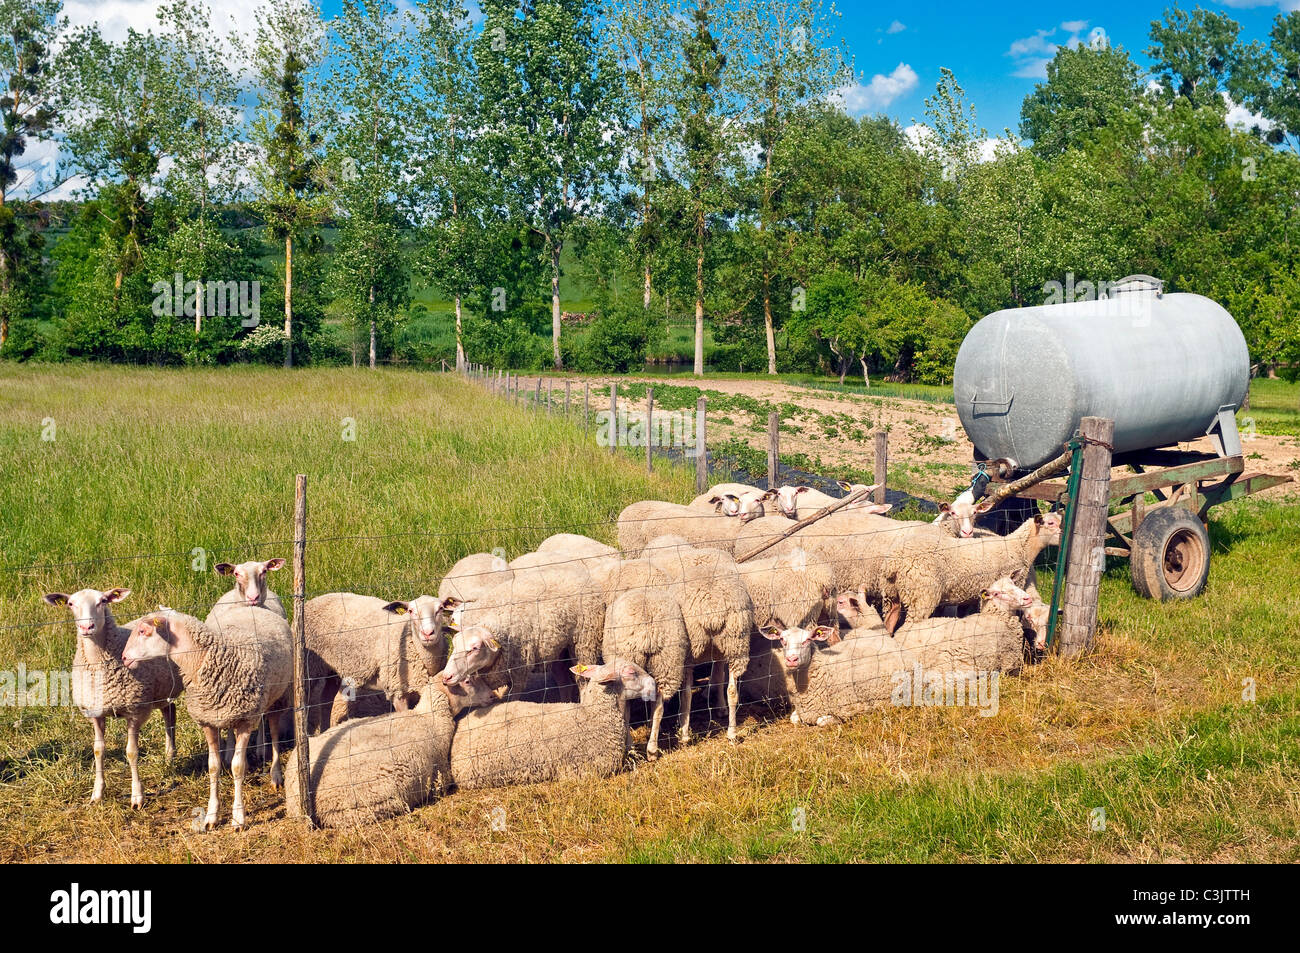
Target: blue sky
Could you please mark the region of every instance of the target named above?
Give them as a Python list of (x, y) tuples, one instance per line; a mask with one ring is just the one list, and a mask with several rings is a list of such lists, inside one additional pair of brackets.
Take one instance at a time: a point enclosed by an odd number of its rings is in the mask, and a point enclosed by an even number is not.
[[(1094, 29), (1104, 30), (1112, 45), (1125, 47), (1144, 70), (1150, 64), (1145, 54), (1151, 21), (1161, 19), (1168, 3), (1159, 0), (1090, 0), (984, 3), (958, 3), (921, 0), (898, 5), (842, 0), (842, 32), (864, 78), (863, 105), (878, 106), (883, 99), (890, 98), (883, 110), (905, 126), (923, 118), (924, 99), (933, 92), (941, 66), (951, 68), (977, 110), (979, 122), (995, 137), (1005, 128), (1018, 129), (1020, 103), (1042, 77), (1042, 66), (1057, 45), (1088, 39)], [(1300, 0), (1238, 0), (1234, 3), (1180, 4), (1185, 11), (1199, 6), (1226, 13), (1241, 24), (1243, 39), (1266, 39), (1273, 18), (1282, 10), (1300, 8)]]

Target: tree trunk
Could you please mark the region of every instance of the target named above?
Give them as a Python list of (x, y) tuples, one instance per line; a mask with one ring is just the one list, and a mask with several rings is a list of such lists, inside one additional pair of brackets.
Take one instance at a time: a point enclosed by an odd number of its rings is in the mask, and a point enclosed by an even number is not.
[(764, 287), (764, 310), (766, 341), (768, 361), (768, 374), (773, 375), (777, 374), (774, 331), (770, 292), (770, 275), (765, 268), (763, 277)]
[[(7, 254), (0, 248), (0, 351), (2, 351), (9, 335), (9, 324), (10, 320), (9, 311), (9, 291), (10, 279)], [(4, 199), (2, 190), (0, 190), (0, 208), (4, 208)]]
[(701, 377), (704, 373), (704, 350), (703, 346), (704, 328), (704, 290), (703, 269), (704, 257), (701, 250), (697, 255), (695, 318), (694, 362), (694, 376)]
[(463, 345), (462, 330), (462, 304), (460, 294), (455, 295), (455, 319), (456, 341), (456, 368), (458, 372), (463, 372), (465, 364), (465, 357)]
[(285, 279), (284, 283), (285, 347), (284, 368), (292, 368), (292, 238), (289, 234), (285, 240)]
[(202, 322), (204, 315), (204, 298), (203, 281), (200, 279), (196, 281), (195, 302), (195, 335), (198, 336), (202, 330)]
[(839, 384), (843, 385), (845, 380), (848, 364), (848, 360), (847, 356), (840, 356), (839, 379)]
[(650, 308), (652, 289), (651, 278), (651, 270), (648, 262), (644, 269), (643, 306), (644, 311)]
[(868, 365), (864, 357), (859, 357), (860, 363), (861, 362), (864, 381), (864, 386), (868, 388), (870, 387)]
[(561, 247), (553, 243), (551, 258), (552, 269), (551, 284), (552, 306), (553, 358), (554, 367), (557, 371), (563, 367), (560, 347), (561, 329), (561, 316), (559, 290), (560, 267), (560, 257)]
[(376, 324), (374, 314), (374, 301), (375, 295), (374, 286), (372, 285), (369, 290), (369, 367), (373, 370), (376, 366)]

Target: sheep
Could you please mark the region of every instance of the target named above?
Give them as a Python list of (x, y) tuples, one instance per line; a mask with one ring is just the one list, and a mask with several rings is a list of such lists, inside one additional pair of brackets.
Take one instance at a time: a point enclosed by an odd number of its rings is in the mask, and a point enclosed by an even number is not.
[(236, 586), (220, 598), (213, 610), (223, 606), (244, 604), (263, 607), (275, 612), (283, 618), (288, 618), (280, 598), (266, 586), (266, 571), (278, 571), (285, 563), (284, 558), (274, 558), (265, 562), (251, 561), (239, 564), (219, 563), (213, 569), (218, 575), (234, 576)]
[(930, 617), (941, 604), (958, 604), (971, 600), (996, 580), (1005, 576), (1020, 586), (1027, 582), (1035, 560), (1045, 546), (1060, 544), (1061, 514), (1035, 515), (1008, 537), (959, 539), (942, 534), (913, 537), (896, 548), (882, 563), (879, 586), (886, 629), (892, 636), (905, 622), (917, 622)]
[(1050, 605), (1033, 595), (1026, 593), (1031, 601), (1027, 608), (1022, 610), (1022, 617), (1026, 639), (1030, 642), (1034, 652), (1043, 654), (1046, 650), (1049, 623), (1051, 616)]
[(781, 644), (780, 654), (785, 664), (792, 723), (822, 726), (840, 721), (892, 700), (901, 676), (910, 679), (915, 668), (931, 674), (951, 675), (1018, 671), (1022, 657), (1022, 624), (1014, 609), (998, 593), (989, 592), (980, 613), (960, 619), (934, 618), (912, 623), (895, 639), (883, 633), (865, 634), (842, 641), (838, 645), (813, 652), (813, 642), (826, 641), (830, 628), (769, 630), (763, 634)]
[[(519, 572), (509, 581), (490, 590), (462, 608), (461, 628), (485, 628), (501, 647), (491, 664), (494, 679), (509, 685), (509, 696), (518, 696), (526, 691), (529, 673), (546, 668), (576, 650), (587, 601), (573, 596), (571, 589), (556, 587), (559, 570)], [(453, 665), (443, 671), (458, 678), (473, 672), (460, 672)], [(579, 586), (576, 578), (569, 584)]]
[[(380, 690), (398, 712), (409, 708), (412, 694), (443, 667), (446, 660), (445, 615), (461, 603), (454, 597), (434, 598), (424, 594), (406, 603), (346, 592), (317, 596), (304, 604), (304, 624), (308, 661), (310, 728), (324, 727), (325, 716), (342, 682), (349, 687), (345, 697), (366, 690)], [(341, 706), (328, 718), (332, 725), (344, 714)]]
[(739, 576), (751, 599), (755, 626), (760, 627), (778, 623), (783, 628), (816, 624), (822, 618), (833, 618), (835, 593), (834, 570), (825, 560), (796, 546), (778, 555), (766, 555), (738, 565)]
[[(787, 485), (770, 491), (780, 513), (788, 518), (798, 520), (804, 519), (841, 500), (806, 486), (793, 486)], [(866, 498), (846, 506), (836, 512), (853, 511), (882, 515), (892, 509), (892, 504), (876, 504)], [(842, 481), (836, 483), (845, 491), (845, 495), (850, 496), (860, 491), (874, 491), (879, 485), (852, 484)]]
[(688, 505), (693, 508), (711, 512), (715, 510), (717, 500), (730, 495), (742, 499), (751, 496), (756, 499), (768, 500), (771, 491), (762, 491), (750, 485), (739, 483), (722, 483), (711, 486), (708, 491), (697, 496)]
[(841, 637), (848, 637), (862, 630), (873, 630), (883, 627), (883, 621), (868, 599), (865, 590), (859, 590), (855, 592), (840, 593), (837, 599), (837, 613), (842, 623), (842, 628), (848, 628), (848, 633), (841, 632)]
[[(206, 622), (174, 610), (150, 615), (137, 621), (124, 648), (123, 659), (128, 668), (136, 668), (148, 659), (169, 658), (175, 661), (186, 689), (186, 706), (192, 718), (203, 728), (209, 749), (210, 796), (202, 828), (212, 831), (218, 819), (219, 730), (234, 728), (237, 739), (232, 765), (234, 792), (231, 826), (239, 830), (245, 826), (243, 786), (249, 737), (267, 711), (287, 709), (292, 702), (293, 664), (293, 639), (287, 622), (270, 610), (255, 606), (230, 606)], [(272, 717), (269, 721), (273, 756), (270, 779), (274, 789), (282, 785), (279, 752), (280, 719)]]
[[(737, 741), (737, 707), (739, 700), (738, 680), (742, 677), (749, 660), (750, 634), (754, 624), (754, 606), (731, 554), (715, 549), (692, 547), (679, 537), (661, 536), (651, 541), (644, 551), (652, 564), (678, 583), (669, 590), (677, 600), (689, 635), (692, 664), (711, 662), (724, 664), (727, 670), (728, 740)], [(689, 724), (682, 728), (683, 744), (689, 739)], [(687, 691), (692, 683), (688, 675)]]
[(628, 744), (628, 700), (639, 698), (650, 703), (659, 697), (655, 680), (640, 666), (618, 657), (600, 666), (574, 665), (571, 672), (584, 682), (580, 703), (552, 704), (511, 701), (470, 711), (458, 723), (451, 747), (451, 778), (459, 790), (538, 782), (581, 776), (607, 777), (619, 771), (625, 760)]
[(604, 659), (622, 658), (642, 667), (653, 677), (657, 687), (646, 754), (651, 761), (660, 755), (659, 736), (665, 703), (680, 691), (679, 735), (683, 745), (689, 741), (692, 666), (691, 641), (679, 602), (672, 590), (678, 584), (647, 560), (630, 560), (623, 563), (615, 580), (610, 583), (608, 591), (611, 597), (605, 614), (602, 652)]
[[(419, 703), (410, 710), (351, 721), (309, 739), (309, 756), (317, 822), (325, 828), (355, 827), (407, 813), (433, 797), (443, 795), (450, 780), (450, 754), (455, 725), (453, 717), (462, 706), (488, 703), (492, 695), (482, 683), (471, 683), (454, 695), (431, 684), (422, 687)], [(297, 773), (291, 770), (286, 779), (286, 808), (288, 817), (301, 817)]]
[(642, 501), (629, 505), (618, 516), (618, 537), (620, 550), (629, 558), (640, 555), (647, 542), (657, 536), (666, 535), (680, 536), (695, 545), (711, 546), (731, 551), (736, 539), (744, 527), (753, 524), (734, 519), (728, 519), (715, 515), (708, 515), (690, 507), (659, 501)]
[(77, 643), (73, 661), (71, 682), (73, 701), (94, 727), (95, 778), (90, 803), (101, 802), (104, 791), (105, 718), (122, 717), (127, 723), (126, 757), (131, 773), (131, 808), (143, 808), (144, 796), (138, 770), (139, 730), (155, 707), (161, 711), (165, 727), (166, 762), (171, 764), (175, 755), (175, 699), (184, 690), (177, 667), (167, 659), (153, 660), (133, 671), (122, 663), (122, 653), (130, 634), (130, 627), (118, 626), (109, 606), (128, 597), (130, 590), (118, 586), (105, 591), (83, 589), (71, 594), (49, 593), (42, 598), (50, 605), (69, 607), (77, 626)]
[(618, 555), (617, 549), (582, 535), (562, 533), (553, 535), (537, 546), (537, 553), (549, 553), (556, 552), (571, 556), (590, 557), (598, 558)]
[(839, 512), (823, 518), (786, 538), (779, 537), (790, 528), (790, 521), (783, 517), (768, 517), (754, 521), (746, 526), (736, 540), (735, 552), (739, 556), (775, 539), (779, 541), (759, 555), (765, 557), (790, 554), (798, 548), (830, 565), (833, 575), (833, 588), (839, 592), (864, 591), (869, 598), (878, 598), (880, 572), (884, 559), (899, 545), (913, 534), (938, 535), (938, 531), (927, 522), (897, 520), (862, 512)]
[(465, 557), (456, 562), (440, 583), (437, 594), (440, 599), (450, 597), (466, 602), (473, 601), (492, 588), (513, 578), (513, 574), (503, 557), (490, 553), (476, 553)]

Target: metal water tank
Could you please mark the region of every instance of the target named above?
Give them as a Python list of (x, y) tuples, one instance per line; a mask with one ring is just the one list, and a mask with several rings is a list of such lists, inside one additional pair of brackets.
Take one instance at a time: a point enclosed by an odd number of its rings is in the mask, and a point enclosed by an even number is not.
[(1035, 468), (1059, 454), (1085, 415), (1114, 419), (1116, 453), (1164, 446), (1205, 436), (1218, 420), (1235, 433), (1231, 416), (1244, 402), (1249, 384), (1249, 352), (1240, 328), (1225, 309), (1204, 296), (1184, 293), (1163, 294), (1161, 282), (1148, 276), (1132, 276), (1112, 285), (1101, 299), (998, 311), (977, 322), (963, 340), (954, 368), (954, 395), (959, 418), (977, 450), (989, 458), (1011, 457), (1023, 468)]

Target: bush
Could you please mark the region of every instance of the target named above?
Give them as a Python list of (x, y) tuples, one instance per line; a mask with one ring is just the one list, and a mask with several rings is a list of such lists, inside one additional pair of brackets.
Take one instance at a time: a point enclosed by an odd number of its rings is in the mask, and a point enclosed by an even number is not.
[(586, 371), (624, 373), (643, 367), (651, 334), (651, 321), (641, 307), (615, 305), (600, 313), (592, 322), (580, 344), (575, 348), (574, 361), (576, 369)]

